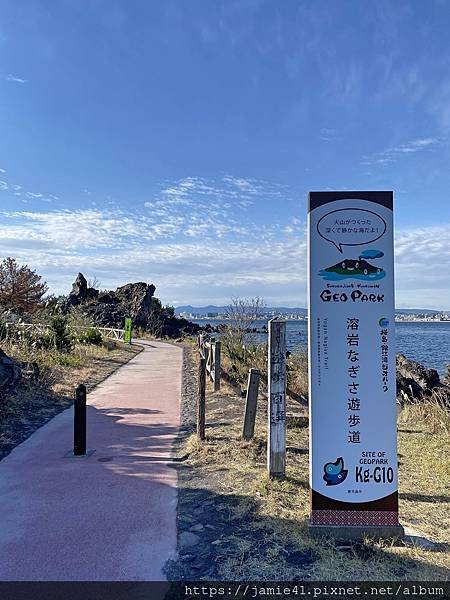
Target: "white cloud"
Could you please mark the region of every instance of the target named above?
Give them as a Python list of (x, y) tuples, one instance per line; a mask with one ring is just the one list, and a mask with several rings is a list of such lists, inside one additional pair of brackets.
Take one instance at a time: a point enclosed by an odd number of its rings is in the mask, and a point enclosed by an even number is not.
[(401, 157), (401, 155), (419, 152), (436, 147), (436, 146), (445, 142), (443, 140), (435, 137), (429, 137), (416, 139), (395, 147), (388, 148), (380, 152), (365, 156), (361, 159), (361, 164), (366, 165), (373, 165), (384, 166), (393, 163)]
[[(173, 302), (175, 298), (183, 298), (182, 303), (204, 304), (209, 302), (226, 303), (232, 295), (247, 296), (261, 295), (271, 302), (306, 305), (306, 225), (296, 214), (283, 222), (263, 225), (215, 220), (209, 215), (165, 215), (157, 222), (144, 215), (132, 215), (117, 211), (88, 209), (75, 211), (17, 211), (0, 213), (0, 256), (12, 255), (36, 268), (58, 292), (67, 292), (71, 281), (79, 270), (100, 278), (104, 285), (111, 288), (129, 281), (145, 280), (154, 283), (164, 302)], [(422, 307), (450, 308), (450, 224), (437, 227), (420, 228), (397, 232), (395, 244), (397, 303), (407, 307), (419, 303)]]
[(9, 74), (4, 77), (5, 81), (13, 82), (16, 83), (23, 84), (27, 83), (27, 80), (20, 77), (16, 76), (12, 74)]
[(330, 141), (336, 139), (337, 133), (338, 133), (336, 129), (324, 127), (320, 129), (320, 139), (324, 141)]
[[(14, 196), (19, 197), (23, 196), (22, 201), (23, 203), (27, 204), (28, 200), (35, 201), (35, 200), (44, 202), (51, 203), (55, 200), (60, 199), (56, 196), (52, 195), (45, 195), (38, 192), (24, 191), (22, 185), (17, 184), (8, 182), (9, 181), (0, 180), (0, 191), (9, 192), (13, 192)], [(0, 169), (0, 172), (4, 173), (7, 172), (3, 169)]]

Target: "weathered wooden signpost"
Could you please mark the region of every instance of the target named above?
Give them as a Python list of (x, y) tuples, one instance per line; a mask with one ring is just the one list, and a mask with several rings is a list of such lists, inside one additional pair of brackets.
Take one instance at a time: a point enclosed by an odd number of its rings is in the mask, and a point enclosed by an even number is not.
[(256, 369), (252, 368), (249, 371), (247, 388), (245, 414), (244, 418), (243, 435), (242, 434), (243, 439), (247, 441), (251, 440), (254, 434), (255, 420), (256, 418), (257, 402), (260, 378), (260, 371)]
[(286, 449), (286, 335), (286, 322), (279, 318), (269, 320), (268, 355), (268, 440), (267, 464), (269, 477), (273, 479), (282, 479), (285, 475)]
[(311, 504), (311, 531), (330, 533), (349, 538), (358, 538), (366, 534), (381, 536), (399, 536), (403, 531), (398, 520), (394, 303), (393, 250), (393, 192), (311, 192), (309, 196), (308, 235), (309, 259), (309, 325), (310, 470)]

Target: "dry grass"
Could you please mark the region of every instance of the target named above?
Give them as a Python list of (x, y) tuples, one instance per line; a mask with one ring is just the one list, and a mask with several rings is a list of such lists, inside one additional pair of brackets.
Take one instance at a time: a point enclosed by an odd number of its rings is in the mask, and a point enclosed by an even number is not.
[[(270, 481), (266, 472), (266, 406), (264, 401), (259, 401), (254, 440), (243, 443), (241, 436), (244, 400), (236, 396), (223, 382), (221, 391), (214, 394), (210, 388), (207, 398), (207, 440), (201, 444), (193, 435), (188, 442), (189, 455), (188, 466), (192, 475), (191, 493), (202, 488), (214, 495), (216, 506), (224, 505), (229, 524), (213, 548), (224, 548), (217, 560), (219, 578), (226, 580), (259, 580), (304, 578), (332, 580), (448, 580), (450, 564), (449, 547), (445, 545), (449, 538), (449, 500), (447, 484), (449, 480), (449, 462), (444, 450), (449, 447), (446, 433), (433, 433), (429, 423), (422, 421), (413, 428), (399, 429), (400, 472), (400, 501), (401, 521), (442, 544), (437, 552), (402, 543), (393, 544), (382, 540), (367, 540), (363, 543), (340, 546), (332, 539), (316, 540), (310, 536), (307, 525), (309, 508), (308, 459), (308, 429), (304, 427), (287, 427), (287, 471), (285, 481)], [(298, 412), (298, 405), (294, 404), (287, 408)]]
[(433, 433), (446, 435), (450, 435), (450, 414), (449, 410), (450, 404), (450, 390), (443, 388), (435, 388), (430, 396), (425, 396), (419, 400), (415, 399), (411, 401), (409, 397), (403, 405), (400, 417), (400, 423), (426, 423), (428, 429)]
[[(267, 355), (268, 349), (267, 344), (259, 344), (245, 349), (242, 354), (242, 360), (238, 362), (230, 359), (225, 352), (222, 355), (222, 365), (225, 370), (232, 375), (241, 386), (245, 388), (247, 384), (248, 372), (251, 367), (260, 370), (263, 386), (267, 380)], [(306, 350), (299, 350), (289, 355), (286, 363), (287, 373), (287, 385), (288, 389), (306, 398), (308, 397), (308, 359)]]

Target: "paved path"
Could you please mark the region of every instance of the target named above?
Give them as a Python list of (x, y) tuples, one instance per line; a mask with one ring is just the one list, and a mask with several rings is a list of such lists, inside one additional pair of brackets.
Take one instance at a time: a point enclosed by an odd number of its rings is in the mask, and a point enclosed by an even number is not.
[(88, 458), (63, 457), (73, 444), (73, 408), (64, 411), (35, 433), (0, 462), (0, 580), (165, 580), (161, 570), (166, 560), (175, 555), (176, 533), (177, 471), (164, 460), (171, 456), (172, 443), (179, 427), (182, 361), (182, 348), (157, 342), (147, 342), (143, 351), (101, 384), (88, 397), (87, 418), (88, 422), (87, 445), (96, 452)]

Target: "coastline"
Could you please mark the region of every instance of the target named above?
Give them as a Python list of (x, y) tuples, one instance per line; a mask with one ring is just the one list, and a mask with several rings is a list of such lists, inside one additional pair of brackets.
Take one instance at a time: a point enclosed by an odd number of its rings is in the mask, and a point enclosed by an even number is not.
[[(450, 319), (400, 319), (396, 318), (394, 322), (397, 323), (440, 323), (438, 324), (446, 323), (450, 323)], [(187, 317), (193, 322), (227, 321), (230, 320), (223, 316), (217, 316), (213, 317)], [(285, 320), (291, 322), (308, 322), (308, 317), (298, 318), (286, 317)], [(268, 321), (276, 315), (268, 317), (262, 317), (257, 321)]]

